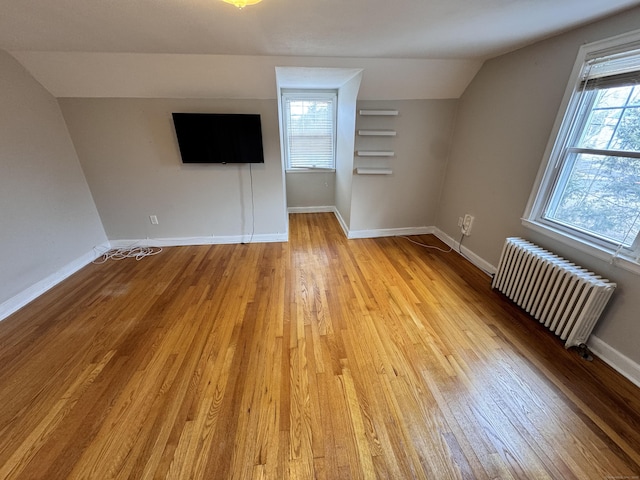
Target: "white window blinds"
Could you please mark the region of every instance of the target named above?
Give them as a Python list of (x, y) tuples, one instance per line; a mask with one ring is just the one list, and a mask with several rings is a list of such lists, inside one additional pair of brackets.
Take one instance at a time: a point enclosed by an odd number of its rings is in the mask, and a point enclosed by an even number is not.
[(600, 56), (586, 61), (582, 73), (582, 80), (581, 87), (586, 87), (587, 90), (598, 88), (605, 88), (618, 86), (635, 85), (640, 84), (640, 73), (639, 69), (640, 61), (640, 50), (636, 50), (610, 55)]
[(285, 133), (287, 166), (287, 170), (306, 169), (335, 169), (335, 94), (312, 95), (296, 94), (283, 94), (283, 107), (285, 119)]

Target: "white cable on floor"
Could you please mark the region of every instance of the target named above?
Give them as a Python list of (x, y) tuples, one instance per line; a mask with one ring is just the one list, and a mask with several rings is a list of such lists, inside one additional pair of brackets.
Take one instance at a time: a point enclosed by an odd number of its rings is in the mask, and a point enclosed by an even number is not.
[(440, 251), (444, 253), (448, 253), (452, 251), (454, 249), (451, 247), (447, 250), (445, 250), (437, 246), (431, 245), (429, 245), (415, 241), (410, 238), (406, 236), (399, 236), (419, 246), (421, 246), (425, 248), (434, 249)]
[(138, 261), (148, 256), (158, 255), (163, 249), (159, 247), (141, 246), (131, 246), (129, 247), (123, 247), (109, 250), (92, 262), (95, 264), (101, 264), (106, 262), (109, 260), (122, 260), (128, 258), (134, 258)]

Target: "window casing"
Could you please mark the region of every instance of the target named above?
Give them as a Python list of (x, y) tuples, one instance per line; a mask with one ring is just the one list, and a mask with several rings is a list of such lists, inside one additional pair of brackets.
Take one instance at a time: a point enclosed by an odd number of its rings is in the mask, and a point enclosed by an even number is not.
[(548, 149), (541, 171), (523, 219), (526, 225), (602, 258), (618, 258), (632, 270), (640, 272), (638, 261), (640, 254), (640, 34), (634, 33), (583, 47), (578, 57)]
[(306, 91), (304, 92), (286, 92), (282, 94), (282, 105), (284, 133), (284, 146), (286, 166), (286, 171), (317, 171), (335, 170), (336, 133), (336, 109), (337, 97), (336, 92), (322, 92)]

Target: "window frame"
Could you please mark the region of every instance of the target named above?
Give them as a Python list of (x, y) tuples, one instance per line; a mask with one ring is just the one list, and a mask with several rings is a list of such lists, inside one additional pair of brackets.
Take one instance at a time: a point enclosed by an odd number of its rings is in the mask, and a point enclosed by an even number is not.
[[(338, 94), (337, 90), (308, 90), (282, 90), (281, 96), (281, 100), (283, 132), (283, 147), (286, 173), (335, 172), (336, 166), (337, 130), (337, 124)], [(332, 104), (332, 166), (329, 168), (325, 167), (303, 166), (292, 166), (289, 139), (289, 127), (290, 119), (286, 103), (289, 99), (293, 100), (322, 101), (330, 100)]]
[(580, 115), (580, 110), (590, 112), (581, 102), (580, 88), (582, 80), (581, 76), (586, 62), (594, 59), (629, 51), (640, 49), (640, 30), (584, 45), (579, 50), (541, 165), (522, 219), (523, 225), (529, 228), (598, 258), (609, 261), (630, 271), (640, 274), (640, 233), (629, 249), (625, 247), (580, 229), (562, 224), (545, 218), (547, 206), (552, 198), (558, 178), (562, 174), (564, 162), (568, 162), (568, 150), (577, 150), (570, 140), (583, 131), (588, 115)]

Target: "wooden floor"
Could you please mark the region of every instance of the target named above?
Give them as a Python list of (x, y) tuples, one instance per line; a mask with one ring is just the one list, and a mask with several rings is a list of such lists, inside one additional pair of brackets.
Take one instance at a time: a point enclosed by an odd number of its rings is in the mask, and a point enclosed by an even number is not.
[[(597, 359), (588, 363), (491, 289), (489, 279), (454, 252), (447, 254), (419, 247), (402, 238), (346, 240), (332, 214), (292, 214), (289, 243), (172, 247), (157, 256), (89, 266), (0, 324), (0, 479), (202, 478), (207, 479), (346, 479), (350, 478), (425, 479), (473, 478), (589, 479), (640, 478), (640, 391)], [(420, 241), (440, 244), (433, 236), (420, 237)]]

